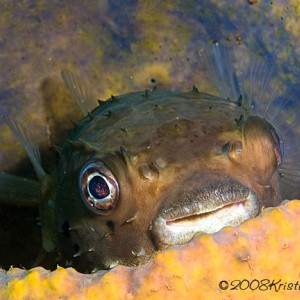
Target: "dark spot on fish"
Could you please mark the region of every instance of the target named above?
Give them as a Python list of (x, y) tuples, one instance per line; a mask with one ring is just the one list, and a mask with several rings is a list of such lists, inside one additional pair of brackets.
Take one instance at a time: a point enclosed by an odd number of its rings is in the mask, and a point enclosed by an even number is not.
[(108, 220), (106, 224), (114, 233), (115, 228), (115, 225), (113, 221), (109, 220)]
[(61, 228), (62, 230), (62, 234), (63, 232), (64, 237), (69, 238), (70, 238), (70, 229), (69, 222), (66, 220), (65, 220)]
[(79, 252), (80, 251), (80, 247), (79, 244), (75, 243), (73, 248), (74, 250), (74, 252), (75, 254)]
[(153, 78), (152, 77), (150, 81), (152, 82), (150, 83), (155, 83), (157, 81)]

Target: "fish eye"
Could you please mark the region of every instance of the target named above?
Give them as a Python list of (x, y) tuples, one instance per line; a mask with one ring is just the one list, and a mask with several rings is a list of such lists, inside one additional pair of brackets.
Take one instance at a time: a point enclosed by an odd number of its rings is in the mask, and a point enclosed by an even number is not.
[(284, 143), (282, 138), (278, 132), (277, 133), (273, 126), (271, 126), (270, 130), (273, 138), (274, 144), (274, 150), (277, 161), (277, 163), (278, 167), (281, 163), (284, 156), (285, 149), (284, 148)]
[(97, 160), (94, 160), (87, 163), (81, 168), (80, 172), (79, 181), (79, 185), (81, 198), (84, 204), (92, 211), (96, 213), (102, 214), (106, 214), (110, 212), (116, 205), (118, 201), (119, 195), (119, 189), (118, 184), (116, 179), (112, 173), (105, 164)]

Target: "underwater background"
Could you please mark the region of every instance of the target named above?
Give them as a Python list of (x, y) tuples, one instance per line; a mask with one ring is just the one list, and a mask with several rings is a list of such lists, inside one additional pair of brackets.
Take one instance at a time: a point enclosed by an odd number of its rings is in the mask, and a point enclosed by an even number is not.
[[(281, 83), (282, 93), (296, 84), (299, 79), (300, 35), (300, 5), (297, 0), (281, 1), (238, 0), (234, 1), (219, 0), (143, 1), (50, 1), (10, 1), (0, 0), (0, 114), (12, 116), (18, 120), (29, 130), (41, 149), (43, 164), (47, 170), (53, 169), (54, 159), (48, 159), (49, 148), (54, 143), (59, 144), (64, 140), (72, 126), (71, 120), (78, 120), (81, 116), (80, 110), (71, 98), (60, 77), (61, 69), (70, 69), (91, 86), (97, 100), (135, 90), (142, 90), (156, 86), (171, 90), (190, 90), (194, 83), (200, 90), (213, 93), (212, 87), (207, 85), (206, 75), (201, 66), (203, 50), (214, 41), (231, 41), (245, 44), (251, 51), (264, 56), (272, 61), (275, 72)], [(41, 244), (40, 230), (37, 224), (38, 211), (30, 208), (11, 207), (0, 205), (0, 267), (7, 268), (11, 265), (29, 267), (38, 254)], [(0, 171), (35, 178), (34, 171), (22, 148), (16, 141), (7, 126), (1, 123), (0, 128)]]

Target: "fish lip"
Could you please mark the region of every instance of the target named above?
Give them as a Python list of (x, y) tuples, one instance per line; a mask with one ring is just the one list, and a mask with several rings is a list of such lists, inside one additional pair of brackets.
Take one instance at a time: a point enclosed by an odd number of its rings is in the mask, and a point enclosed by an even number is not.
[[(163, 209), (152, 222), (152, 235), (156, 246), (158, 250), (164, 249), (168, 246), (185, 243), (191, 240), (196, 233), (202, 233), (209, 234), (214, 233), (227, 226), (235, 226), (240, 224), (249, 218), (254, 217), (259, 213), (260, 207), (259, 200), (255, 192), (246, 187), (236, 180), (231, 181), (234, 186), (231, 191), (230, 196), (226, 195), (222, 196), (218, 195), (218, 191), (209, 190), (210, 198), (205, 197), (200, 193), (200, 200), (192, 203), (188, 206), (183, 207), (178, 205), (172, 207), (168, 209)], [(214, 202), (214, 206), (212, 207), (206, 204)], [(226, 182), (220, 186), (229, 184)]]

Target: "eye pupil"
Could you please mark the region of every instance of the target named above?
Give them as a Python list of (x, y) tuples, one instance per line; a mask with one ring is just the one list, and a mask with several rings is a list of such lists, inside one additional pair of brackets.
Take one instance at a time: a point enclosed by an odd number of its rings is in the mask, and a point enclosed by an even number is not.
[(88, 185), (88, 189), (90, 194), (96, 199), (102, 199), (106, 197), (110, 194), (110, 190), (108, 185), (104, 179), (100, 176), (94, 176), (90, 181)]

